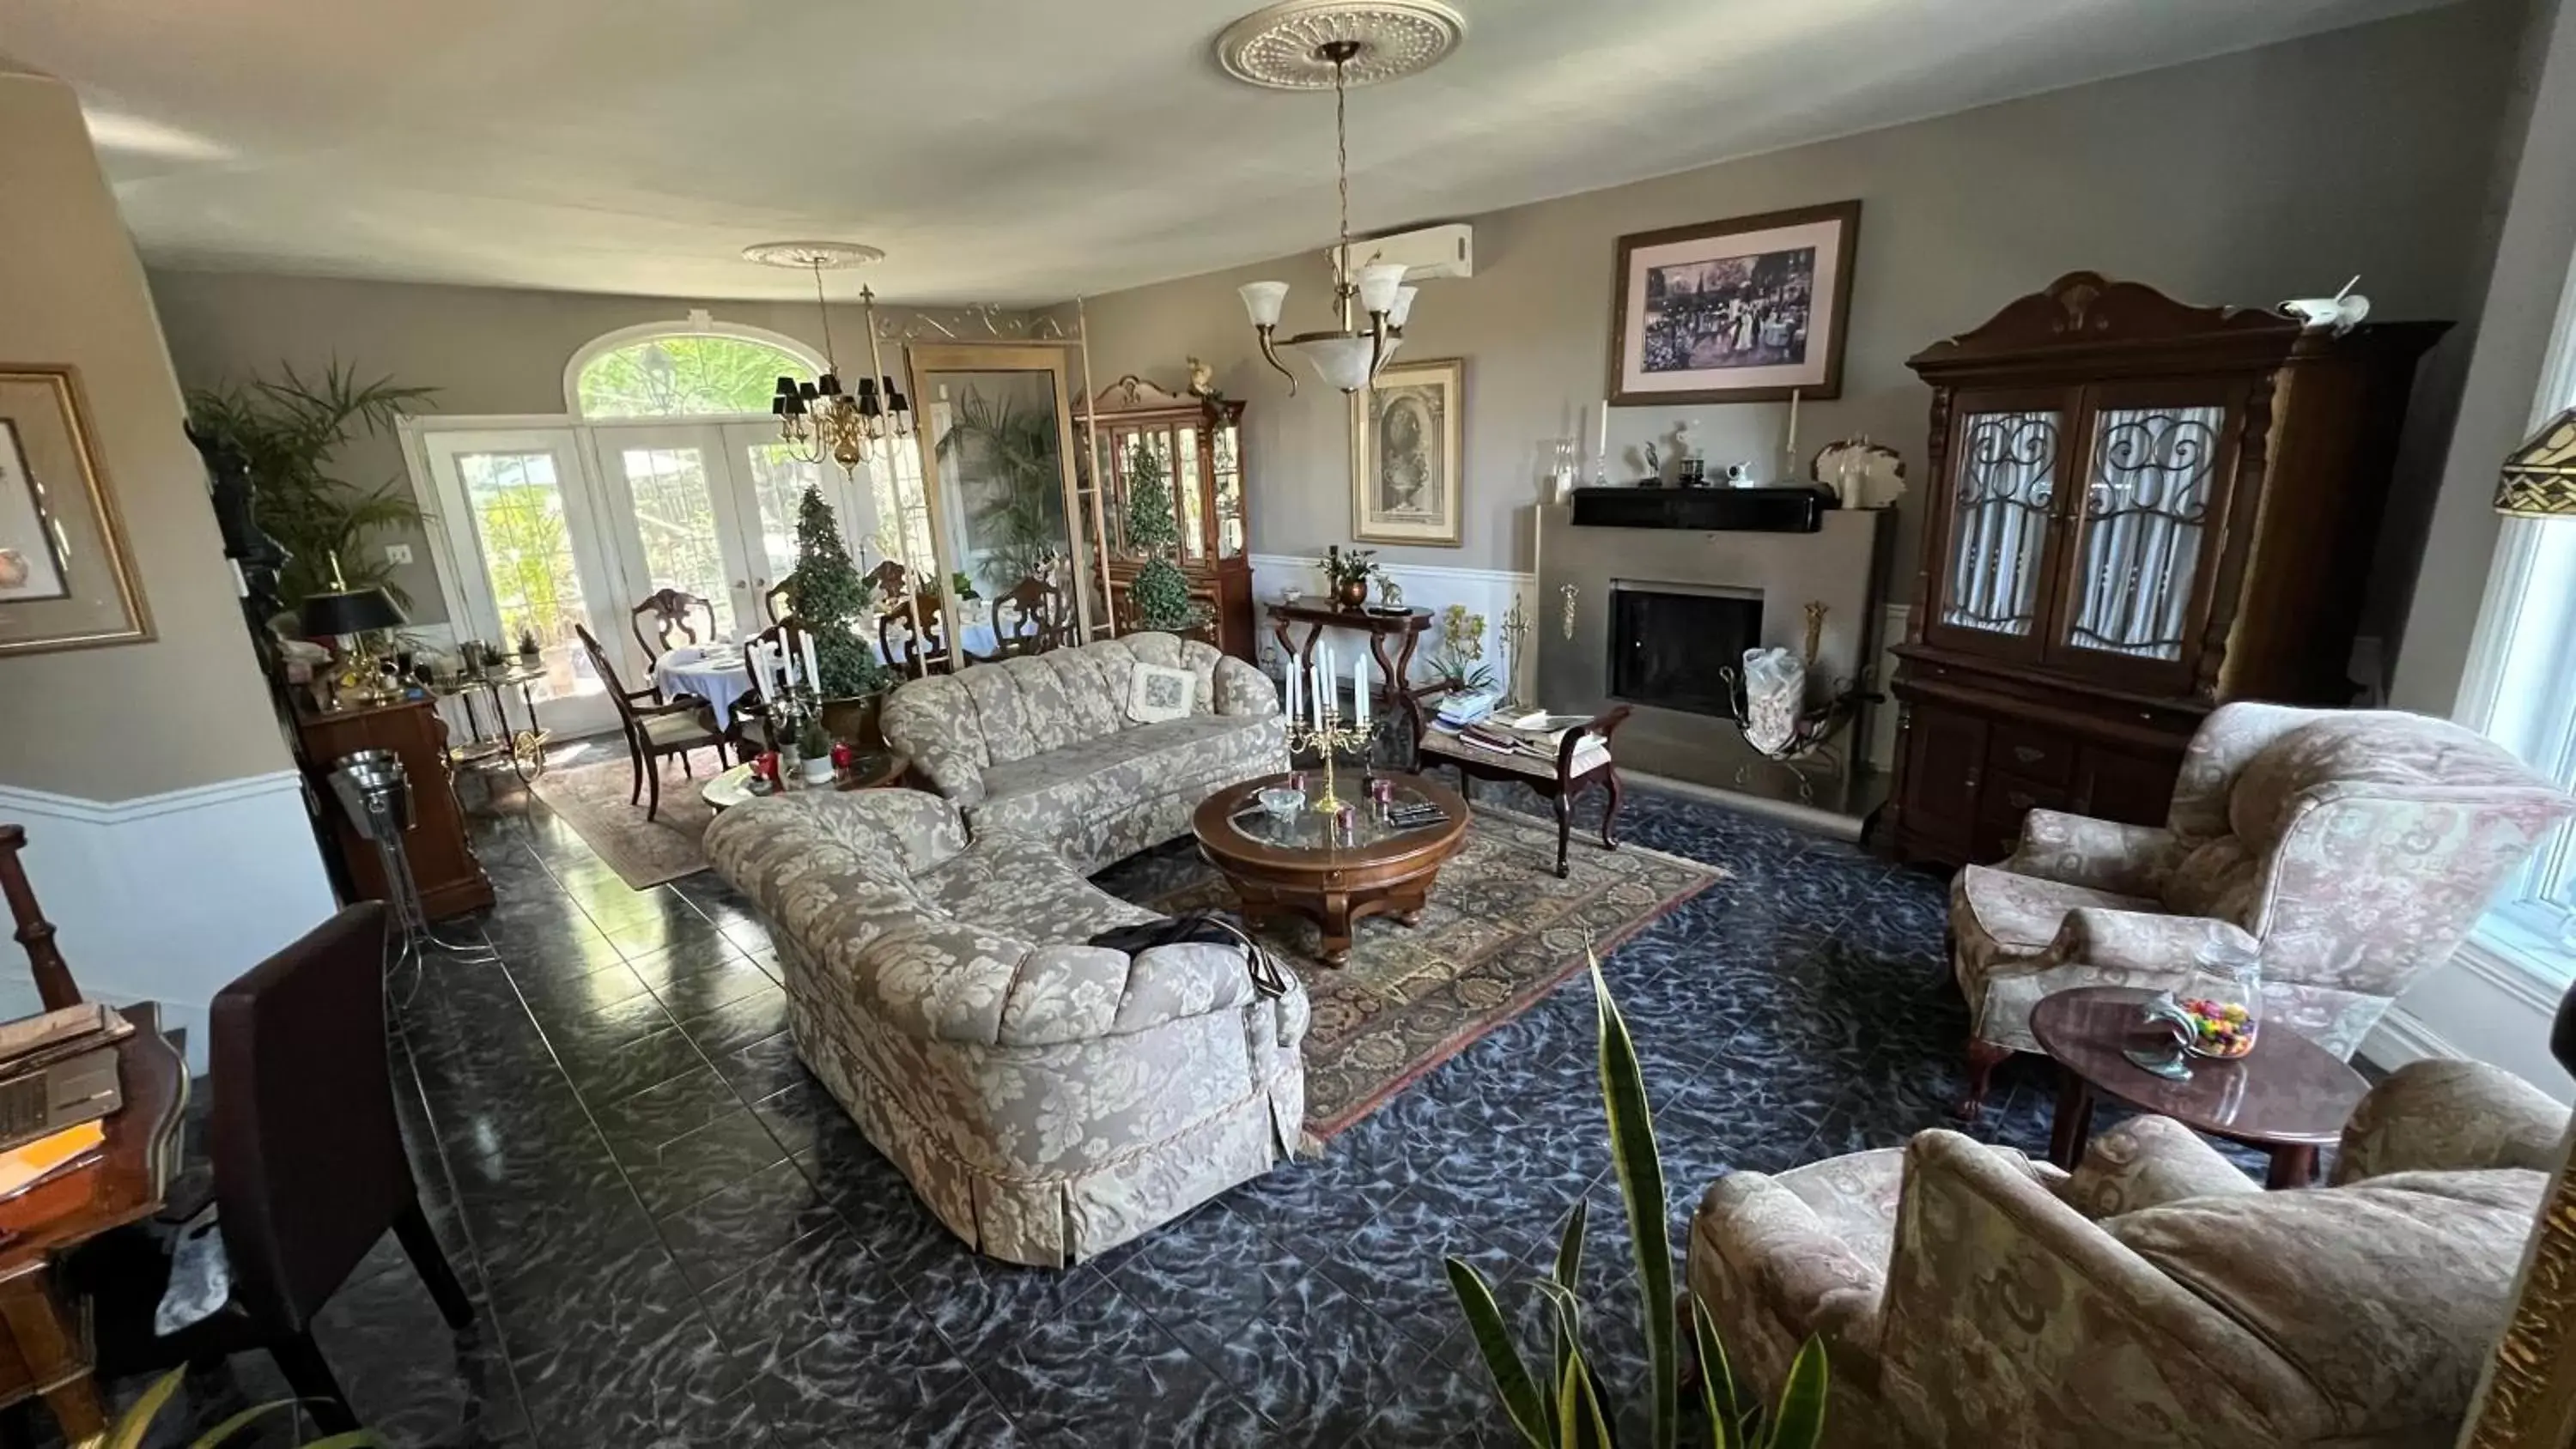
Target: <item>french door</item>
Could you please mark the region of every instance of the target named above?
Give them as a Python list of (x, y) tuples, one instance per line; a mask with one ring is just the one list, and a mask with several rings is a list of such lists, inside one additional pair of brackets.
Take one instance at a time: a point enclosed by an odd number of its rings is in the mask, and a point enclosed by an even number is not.
[(848, 542), (874, 533), (873, 502), (839, 470), (796, 459), (765, 420), (425, 431), (423, 453), (457, 579), (450, 607), (462, 606), (459, 634), (514, 647), (524, 632), (536, 638), (549, 675), (534, 693), (545, 725), (561, 733), (580, 733), (614, 726), (614, 707), (578, 647), (571, 625), (585, 623), (615, 659), (628, 689), (645, 687), (647, 660), (633, 627), (636, 605), (661, 588), (679, 589), (710, 602), (719, 638), (737, 639), (771, 623), (764, 599), (796, 566), (796, 521), (806, 488), (820, 483)]

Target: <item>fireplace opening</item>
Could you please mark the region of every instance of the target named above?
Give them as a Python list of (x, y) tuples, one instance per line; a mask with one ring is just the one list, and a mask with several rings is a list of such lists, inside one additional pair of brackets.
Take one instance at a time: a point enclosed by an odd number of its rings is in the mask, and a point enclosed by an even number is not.
[(1611, 693), (1622, 700), (1719, 717), (1730, 717), (1729, 690), (1721, 669), (1741, 669), (1744, 652), (1761, 643), (1762, 595), (1754, 590), (1669, 584), (1646, 587), (1612, 581), (1609, 636)]

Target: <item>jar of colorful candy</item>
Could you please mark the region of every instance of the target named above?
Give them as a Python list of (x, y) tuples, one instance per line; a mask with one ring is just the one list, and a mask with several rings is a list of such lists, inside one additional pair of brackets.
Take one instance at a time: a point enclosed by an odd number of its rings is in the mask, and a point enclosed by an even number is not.
[(2148, 1006), (2150, 1015), (2174, 1028), (2180, 1046), (2196, 1056), (2221, 1059), (2241, 1058), (2253, 1050), (2259, 1029), (2261, 996), (2259, 956), (2231, 942), (2212, 942), (2201, 949), (2185, 982)]

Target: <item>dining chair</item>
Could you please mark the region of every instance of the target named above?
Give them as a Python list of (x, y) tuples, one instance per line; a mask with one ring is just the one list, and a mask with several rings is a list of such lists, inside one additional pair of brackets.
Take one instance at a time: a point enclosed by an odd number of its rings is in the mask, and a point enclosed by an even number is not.
[[(675, 588), (662, 588), (649, 595), (631, 610), (631, 626), (646, 659), (648, 678), (653, 679), (652, 691), (657, 702), (663, 702), (656, 666), (661, 655), (673, 648), (672, 636), (676, 631), (687, 644), (716, 643), (720, 635), (712, 601)], [(691, 615), (703, 613), (705, 631), (703, 642)], [(645, 625), (648, 617), (653, 621), (653, 633), (649, 637)]]
[[(475, 1310), (432, 1231), (403, 1142), (388, 1065), (382, 973), (388, 914), (383, 902), (348, 907), (219, 991), (209, 1010), (211, 1196), (230, 1293), (212, 1313), (167, 1336), (154, 1332), (154, 1314), (170, 1278), (171, 1262), (151, 1236), (125, 1233), (77, 1259), (72, 1272), (91, 1293), (102, 1372), (125, 1374), (184, 1364), (207, 1365), (239, 1351), (267, 1351), (324, 1435), (354, 1432), (358, 1421), (312, 1334), (312, 1324), (390, 1228), (450, 1328), (466, 1329)], [(196, 1217), (208, 1198), (201, 1177), (193, 1193), (175, 1194), (165, 1221)]]
[(1025, 577), (993, 601), (993, 626), (996, 638), (995, 658), (1025, 657), (1070, 645), (1072, 628), (1065, 594), (1047, 579), (1033, 575)]
[(680, 695), (662, 702), (652, 689), (626, 690), (604, 649), (582, 624), (573, 627), (593, 668), (617, 708), (635, 776), (629, 804), (643, 803), (649, 785), (646, 821), (653, 821), (658, 811), (662, 759), (675, 755), (681, 759), (685, 776), (693, 778), (688, 753), (699, 748), (714, 748), (720, 770), (724, 762), (724, 735), (716, 725), (708, 700), (692, 695)]
[(772, 624), (782, 623), (792, 615), (794, 578), (792, 573), (762, 593), (762, 602), (765, 615)]
[(949, 668), (949, 631), (944, 620), (941, 595), (936, 588), (925, 588), (908, 600), (897, 594), (878, 616), (877, 625), (881, 657), (890, 665), (911, 678)]

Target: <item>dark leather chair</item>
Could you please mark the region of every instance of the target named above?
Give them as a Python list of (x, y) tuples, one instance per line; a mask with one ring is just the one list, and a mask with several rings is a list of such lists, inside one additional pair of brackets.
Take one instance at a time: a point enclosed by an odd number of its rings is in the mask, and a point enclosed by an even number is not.
[[(401, 1138), (388, 1065), (382, 978), (387, 912), (380, 902), (351, 906), (220, 991), (210, 1011), (212, 1197), (231, 1278), (231, 1297), (217, 1312), (166, 1339), (153, 1336), (152, 1318), (170, 1269), (147, 1238), (127, 1234), (80, 1263), (77, 1272), (93, 1290), (103, 1366), (119, 1373), (211, 1361), (253, 1348), (267, 1351), (325, 1434), (347, 1433), (357, 1422), (310, 1331), (317, 1315), (390, 1227), (451, 1328), (471, 1324), (474, 1308), (431, 1231)], [(174, 1200), (172, 1217), (202, 1204)]]

